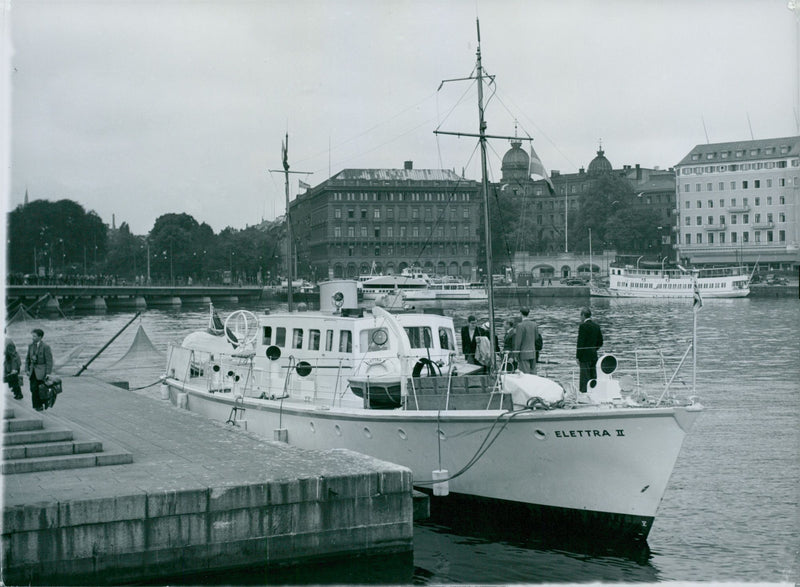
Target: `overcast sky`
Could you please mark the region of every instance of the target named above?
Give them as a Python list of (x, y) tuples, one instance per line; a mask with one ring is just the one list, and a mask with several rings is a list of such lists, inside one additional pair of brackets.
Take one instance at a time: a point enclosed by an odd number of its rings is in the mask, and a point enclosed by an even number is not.
[[(673, 166), (697, 143), (717, 142), (798, 135), (795, 112), (798, 95), (797, 21), (784, 0), (592, 0), (403, 1), (399, 0), (149, 1), (11, 1), (4, 15), (8, 35), (6, 93), (10, 180), (5, 181), (10, 208), (22, 203), (26, 189), (31, 200), (69, 198), (98, 213), (107, 224), (127, 222), (135, 234), (146, 234), (162, 213), (185, 212), (219, 232), (228, 225), (238, 229), (284, 213), (284, 176), (268, 172), (280, 168), (281, 139), (288, 129), (291, 169), (312, 172), (305, 180), (314, 186), (344, 168), (400, 168), (407, 159), (417, 168), (450, 168), (479, 179), (478, 160), (472, 139), (434, 136), (433, 129), (476, 132), (477, 112), (474, 84), (454, 81), (437, 91), (442, 79), (469, 76), (475, 64), (476, 17), (480, 17), (483, 65), (496, 79), (496, 92), (487, 91), (488, 133), (511, 134), (530, 135), (545, 167), (567, 173), (589, 165), (600, 140), (612, 165)], [(491, 142), (491, 179), (500, 179), (500, 158), (510, 146), (506, 141)], [(296, 176), (292, 177), (292, 198), (298, 190)]]

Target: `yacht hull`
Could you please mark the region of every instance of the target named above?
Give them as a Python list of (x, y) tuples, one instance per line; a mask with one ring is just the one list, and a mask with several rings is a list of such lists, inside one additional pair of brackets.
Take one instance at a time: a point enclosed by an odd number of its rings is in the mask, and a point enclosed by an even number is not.
[(239, 407), (237, 423), (258, 434), (273, 440), (277, 430), (286, 430), (290, 445), (317, 450), (345, 448), (411, 468), (416, 486), (431, 490), (434, 471), (447, 470), (449, 477), (464, 472), (448, 481), (451, 494), (524, 505), (539, 521), (554, 519), (589, 526), (625, 539), (644, 539), (649, 532), (685, 436), (698, 414), (685, 408), (616, 408), (589, 406), (574, 409), (526, 410), (517, 413), (489, 410), (412, 411), (341, 408), (325, 409), (295, 400), (235, 399), (231, 393), (212, 393), (176, 379), (164, 379), (174, 402), (179, 392), (187, 393), (187, 409), (218, 421), (234, 420), (234, 408)]

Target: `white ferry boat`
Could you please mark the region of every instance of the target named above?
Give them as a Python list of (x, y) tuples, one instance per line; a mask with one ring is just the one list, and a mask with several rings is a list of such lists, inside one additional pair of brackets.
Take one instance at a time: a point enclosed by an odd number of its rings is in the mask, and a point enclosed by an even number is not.
[(590, 295), (596, 297), (636, 297), (659, 298), (691, 298), (694, 294), (696, 281), (697, 289), (703, 298), (722, 298), (745, 297), (750, 293), (749, 285), (750, 277), (740, 268), (712, 268), (688, 270), (679, 266), (674, 268), (654, 267), (637, 267), (628, 265), (609, 268), (608, 287), (590, 285)]
[(408, 301), (453, 300), (485, 300), (489, 298), (485, 284), (479, 283), (473, 283), (451, 277), (432, 277), (421, 271), (414, 269), (404, 268), (400, 274), (396, 274), (372, 276), (359, 280), (361, 289), (365, 300), (377, 300), (382, 299), (387, 295), (393, 295), (402, 294), (403, 300)]

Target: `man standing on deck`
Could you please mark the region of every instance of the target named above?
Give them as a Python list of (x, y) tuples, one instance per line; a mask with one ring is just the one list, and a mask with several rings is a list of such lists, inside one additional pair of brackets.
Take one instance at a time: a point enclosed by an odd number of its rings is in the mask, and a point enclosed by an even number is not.
[(603, 345), (603, 337), (599, 326), (591, 320), (591, 312), (589, 308), (583, 308), (581, 311), (581, 325), (580, 323), (577, 342), (576, 357), (580, 370), (579, 388), (581, 393), (586, 393), (587, 389), (587, 385), (590, 380), (597, 378), (596, 365), (598, 357), (597, 350)]
[(526, 307), (520, 307), (521, 320), (517, 326), (513, 339), (514, 350), (518, 358), (520, 370), (524, 373), (535, 374), (536, 370), (536, 341), (538, 333), (537, 327), (532, 318), (529, 318), (529, 309)]

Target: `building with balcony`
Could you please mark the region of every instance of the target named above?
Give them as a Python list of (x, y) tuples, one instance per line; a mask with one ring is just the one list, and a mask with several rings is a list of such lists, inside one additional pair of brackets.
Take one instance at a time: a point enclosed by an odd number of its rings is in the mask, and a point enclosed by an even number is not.
[(676, 208), (678, 243), (677, 258), (697, 265), (742, 264), (752, 265), (757, 262), (780, 268), (796, 267), (800, 261), (800, 202), (798, 198), (800, 187), (800, 136), (780, 138), (697, 145), (676, 165)]
[(404, 268), (415, 266), (432, 275), (449, 275), (472, 279), (477, 278), (482, 230), (482, 206), (479, 183), (464, 178), (449, 170), (429, 169), (414, 169), (412, 162), (407, 161), (402, 169), (345, 169), (313, 188), (309, 188), (290, 203), (290, 214), (296, 247), (298, 275), (315, 281), (330, 278), (354, 278), (360, 275), (400, 273)]

